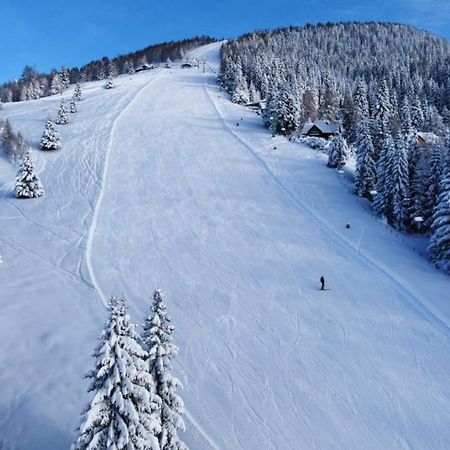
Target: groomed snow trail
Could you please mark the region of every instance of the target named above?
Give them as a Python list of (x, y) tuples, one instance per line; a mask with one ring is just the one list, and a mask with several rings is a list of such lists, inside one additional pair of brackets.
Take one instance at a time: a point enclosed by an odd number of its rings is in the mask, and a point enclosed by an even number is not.
[[(47, 194), (37, 201), (19, 201), (10, 196), (15, 170), (0, 159), (0, 251), (3, 261), (0, 267), (0, 304), (3, 339), (0, 345), (0, 384), (8, 388), (0, 391), (0, 437), (8, 448), (23, 450), (68, 449), (84, 403), (90, 398), (83, 376), (93, 365), (90, 355), (105, 318), (104, 303), (111, 294), (128, 297), (134, 322), (142, 323), (154, 288), (163, 287), (176, 330), (175, 339), (180, 348), (175, 371), (184, 384), (187, 430), (183, 437), (192, 449), (434, 449), (450, 448), (450, 351), (450, 281), (413, 252), (401, 236), (376, 221), (362, 201), (349, 194), (334, 172), (325, 168), (324, 156), (280, 137), (272, 139), (256, 114), (231, 103), (216, 83), (220, 43), (198, 48), (190, 56), (208, 60), (207, 73), (198, 68), (151, 71), (117, 79), (117, 88), (107, 92), (99, 82), (85, 85), (85, 98), (68, 126), (60, 127), (65, 148), (56, 153), (35, 152), (34, 157)], [(60, 98), (51, 98), (9, 105), (0, 113), (37, 146), (47, 114), (56, 112)], [(331, 291), (319, 292), (319, 276), (324, 275)], [(351, 221), (351, 231), (343, 226)]]
[[(335, 195), (351, 198), (338, 204), (353, 218), (352, 208), (359, 208), (358, 202), (349, 196), (332, 172), (314, 168), (319, 162), (309, 150), (293, 143), (274, 158), (270, 152), (274, 142), (283, 147), (286, 143), (278, 138), (272, 141), (257, 117), (230, 103), (215, 85), (214, 74), (202, 74), (200, 69), (187, 70), (173, 69), (154, 82), (121, 117), (115, 130), (102, 208), (99, 214), (92, 261), (102, 288), (129, 297), (135, 318), (145, 315), (153, 288), (164, 287), (177, 330), (176, 339), (181, 348), (175, 369), (185, 385), (183, 396), (196, 425), (207, 433), (209, 444), (228, 449), (370, 448), (445, 448), (450, 444), (447, 372), (450, 366), (448, 325), (436, 301), (405, 272), (400, 278), (394, 270), (387, 270), (373, 250), (354, 246), (353, 238), (340, 235), (330, 199)], [(411, 273), (421, 272), (431, 289), (449, 289), (448, 281), (410, 251)], [(310, 174), (298, 172), (294, 183), (287, 164), (283, 167), (283, 155), (292, 165), (294, 147), (305, 171), (309, 161), (316, 175), (314, 192), (305, 197), (303, 189), (311, 190)], [(394, 238), (365, 211), (367, 235), (382, 236), (389, 245)], [(209, 58), (212, 69), (218, 53), (217, 43), (198, 50), (195, 55)], [(333, 289), (324, 293), (318, 291), (318, 279), (323, 273)], [(392, 252), (393, 263), (408, 267), (408, 262)], [(195, 448), (188, 432), (186, 439)]]

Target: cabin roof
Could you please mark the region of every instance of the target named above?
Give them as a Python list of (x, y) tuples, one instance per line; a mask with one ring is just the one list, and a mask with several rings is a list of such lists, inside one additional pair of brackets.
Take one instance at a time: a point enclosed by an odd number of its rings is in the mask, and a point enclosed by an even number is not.
[(340, 130), (340, 125), (337, 123), (330, 124), (325, 121), (321, 120), (318, 120), (314, 122), (306, 122), (303, 126), (302, 130), (302, 134), (308, 134), (310, 130), (314, 127), (318, 128), (322, 133), (327, 134), (337, 134)]

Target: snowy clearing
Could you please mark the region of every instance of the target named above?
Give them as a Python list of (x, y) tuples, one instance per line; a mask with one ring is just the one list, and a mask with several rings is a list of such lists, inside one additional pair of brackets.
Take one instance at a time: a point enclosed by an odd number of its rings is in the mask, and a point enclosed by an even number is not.
[[(70, 124), (59, 127), (63, 148), (55, 153), (32, 152), (46, 195), (36, 200), (18, 200), (13, 197), (13, 181), (17, 168), (0, 159), (0, 264), (2, 342), (1, 347), (0, 437), (10, 449), (41, 450), (69, 448), (82, 409), (89, 398), (83, 376), (92, 366), (91, 354), (105, 318), (104, 303), (111, 294), (126, 296), (134, 321), (142, 323), (154, 287), (164, 288), (180, 352), (175, 361), (175, 373), (186, 387), (180, 394), (186, 403), (188, 431), (182, 437), (192, 449), (323, 449), (450, 448), (450, 385), (447, 378), (450, 371), (450, 280), (421, 258), (404, 238), (377, 221), (363, 201), (351, 195), (335, 172), (326, 168), (326, 160), (313, 150), (279, 137), (272, 139), (257, 115), (232, 103), (216, 84), (220, 42), (194, 50), (190, 56), (208, 60), (209, 69), (163, 69), (117, 78), (116, 89), (104, 90), (102, 81), (85, 85), (78, 113), (70, 115)], [(35, 101), (4, 105), (0, 119), (8, 119), (37, 147), (49, 112), (54, 118), (61, 98), (57, 96)], [(319, 276), (324, 275), (329, 291), (319, 292)]]

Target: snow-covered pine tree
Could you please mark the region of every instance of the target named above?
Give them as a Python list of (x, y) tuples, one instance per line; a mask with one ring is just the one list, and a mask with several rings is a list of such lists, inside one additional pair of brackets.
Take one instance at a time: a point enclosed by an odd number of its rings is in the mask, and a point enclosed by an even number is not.
[(368, 116), (363, 115), (357, 124), (355, 145), (356, 149), (356, 163), (355, 186), (355, 191), (357, 195), (371, 199), (372, 199), (371, 191), (373, 191), (376, 181), (376, 167), (374, 159), (374, 149), (371, 136), (371, 129)]
[(63, 91), (64, 87), (59, 73), (53, 73), (52, 76), (50, 84), (50, 94), (53, 95), (60, 93)]
[(62, 99), (59, 109), (58, 114), (58, 116), (56, 120), (56, 124), (67, 124), (69, 121), (68, 113), (67, 108), (66, 108), (64, 99)]
[(394, 143), (391, 135), (388, 132), (385, 136), (382, 142), (380, 155), (376, 165), (377, 180), (375, 189), (377, 193), (373, 202), (373, 206), (377, 214), (381, 216), (390, 217), (392, 212), (389, 209), (389, 191), (390, 193), (389, 179), (391, 159), (391, 156), (394, 150)]
[(60, 72), (60, 77), (63, 89), (67, 89), (69, 87), (70, 83), (70, 79), (68, 70), (66, 66), (64, 65), (62, 65)]
[(408, 194), (409, 190), (408, 183), (408, 164), (406, 148), (403, 136), (400, 132), (396, 140), (393, 153), (391, 155), (391, 162), (389, 166), (389, 176), (390, 186), (389, 199), (392, 203), (392, 220), (391, 224), (396, 228), (400, 230), (404, 229), (407, 223), (408, 215), (407, 211), (408, 207)]
[(31, 157), (31, 151), (28, 151), (23, 161), (20, 169), (16, 178), (15, 189), (16, 196), (19, 198), (35, 198), (40, 197), (44, 195), (44, 191), (41, 183), (38, 177), (35, 173)]
[(94, 397), (84, 413), (77, 440), (73, 445), (71, 450), (160, 450), (157, 436), (161, 431), (159, 419), (156, 412), (160, 406), (160, 400), (155, 394), (154, 383), (146, 361), (147, 354), (138, 342), (138, 336), (127, 312), (124, 300), (112, 297), (109, 307), (109, 317), (94, 355), (96, 362), (95, 368), (89, 375), (92, 381), (89, 391), (95, 393)]
[(81, 87), (79, 83), (77, 83), (75, 88), (74, 95), (76, 101), (78, 102), (82, 100), (82, 92)]
[(51, 120), (47, 120), (47, 122), (43, 134), (41, 138), (41, 150), (56, 150), (60, 148), (61, 144), (59, 135)]
[(75, 94), (74, 94), (71, 100), (70, 107), (70, 112), (72, 113), (76, 113), (78, 111), (76, 101)]
[(386, 79), (383, 79), (380, 83), (376, 96), (373, 113), (373, 118), (372, 122), (374, 130), (373, 139), (373, 143), (375, 148), (376, 160), (382, 149), (382, 145), (384, 138), (390, 131), (390, 124), (393, 111), (391, 97)]
[(114, 83), (112, 79), (113, 78), (109, 78), (105, 86), (106, 89), (111, 89), (115, 87)]
[(112, 61), (110, 61), (108, 67), (108, 78), (112, 79), (116, 78), (118, 74), (117, 73), (117, 69), (116, 64)]
[(349, 155), (349, 152), (347, 144), (343, 136), (339, 132), (332, 140), (330, 144), (329, 151), (328, 161), (327, 166), (330, 168), (334, 168), (340, 170), (343, 168)]
[(172, 336), (174, 328), (171, 324), (171, 319), (167, 314), (161, 290), (156, 290), (153, 295), (153, 301), (150, 314), (145, 320), (142, 338), (149, 356), (149, 369), (155, 381), (156, 394), (162, 399), (161, 412), (161, 432), (158, 437), (161, 450), (186, 450), (187, 446), (181, 440), (178, 435), (179, 431), (184, 431), (185, 427), (182, 417), (184, 406), (182, 399), (176, 393), (177, 389), (182, 387), (180, 381), (171, 374), (171, 362), (179, 349), (174, 345)]
[(428, 248), (429, 257), (434, 262), (437, 267), (450, 274), (450, 168), (447, 167), (445, 175), (442, 180), (441, 191), (433, 216), (433, 221), (431, 227), (431, 231), (432, 233)]
[(426, 195), (426, 203), (423, 214), (424, 226), (429, 229), (433, 220), (433, 214), (436, 207), (441, 190), (441, 186), (443, 169), (443, 156), (441, 147), (439, 143), (435, 143), (433, 146), (431, 156), (429, 163), (429, 168), (428, 177), (426, 181), (426, 186), (427, 190)]
[(232, 102), (237, 103), (244, 104), (249, 102), (250, 97), (249, 96), (249, 90), (247, 82), (243, 73), (242, 68), (240, 64), (238, 64), (235, 71), (234, 76), (234, 85), (232, 97)]

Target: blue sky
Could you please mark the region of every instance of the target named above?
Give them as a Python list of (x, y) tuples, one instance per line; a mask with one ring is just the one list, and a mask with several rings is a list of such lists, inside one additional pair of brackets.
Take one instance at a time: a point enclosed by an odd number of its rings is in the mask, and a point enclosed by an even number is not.
[(40, 71), (47, 71), (64, 63), (69, 66), (76, 66), (104, 56), (112, 57), (118, 54), (142, 48), (152, 43), (204, 34), (220, 37), (233, 37), (255, 29), (331, 21), (391, 21), (405, 23), (429, 30), (441, 36), (450, 37), (450, 0), (271, 0), (171, 0), (167, 1), (147, 0), (112, 0), (108, 2), (97, 0), (80, 0), (73, 2), (46, 0), (2, 0), (0, 11), (1, 26), (0, 31), (0, 82), (20, 76), (24, 65), (30, 64)]

